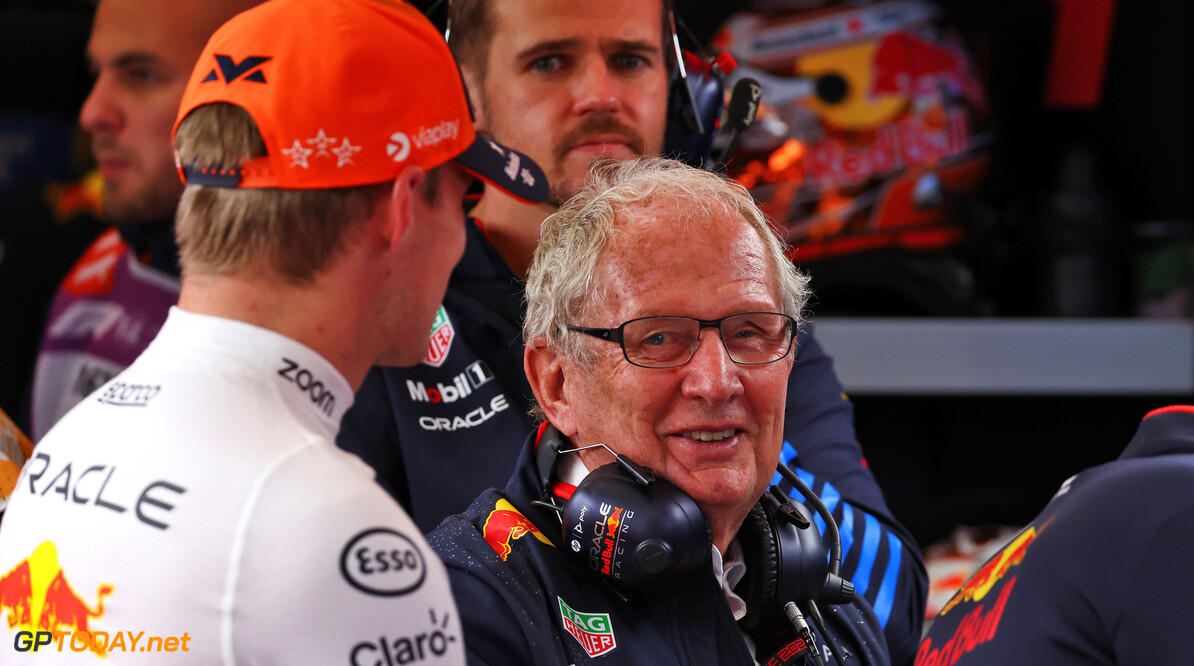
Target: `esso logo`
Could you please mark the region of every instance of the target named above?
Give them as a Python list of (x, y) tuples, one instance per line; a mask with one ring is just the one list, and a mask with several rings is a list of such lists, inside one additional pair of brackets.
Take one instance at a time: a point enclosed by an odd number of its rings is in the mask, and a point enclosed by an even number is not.
[(418, 546), (407, 537), (396, 531), (386, 528), (374, 528), (358, 534), (347, 544), (342, 552), (340, 565), (342, 574), (348, 582), (360, 591), (379, 596), (400, 596), (411, 592), (421, 587), (426, 575), (426, 566), (423, 554)]

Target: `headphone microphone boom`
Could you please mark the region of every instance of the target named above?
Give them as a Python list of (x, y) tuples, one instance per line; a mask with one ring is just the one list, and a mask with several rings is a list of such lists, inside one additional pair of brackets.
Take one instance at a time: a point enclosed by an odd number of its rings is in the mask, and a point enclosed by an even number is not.
[(757, 115), (762, 93), (762, 86), (755, 80), (747, 76), (738, 80), (732, 91), (726, 114), (726, 120), (713, 142), (714, 162), (724, 164), (736, 147), (741, 136), (753, 123)]

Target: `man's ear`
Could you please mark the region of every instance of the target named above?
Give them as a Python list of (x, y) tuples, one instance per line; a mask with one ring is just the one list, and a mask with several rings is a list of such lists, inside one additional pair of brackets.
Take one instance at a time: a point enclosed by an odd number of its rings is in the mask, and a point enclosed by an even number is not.
[(547, 345), (541, 337), (528, 342), (524, 349), (524, 370), (537, 401), (547, 418), (563, 435), (570, 437), (576, 434), (577, 426), (566, 386), (567, 375), (575, 371), (575, 366)]
[(482, 103), (485, 93), (484, 80), (471, 71), (469, 67), (461, 66), (461, 73), (463, 81), (470, 100), (473, 112), (473, 123), (476, 131), (487, 132), (488, 120), (485, 116), (485, 111), (489, 105)]
[(382, 216), (384, 220), (381, 231), (388, 246), (391, 250), (400, 245), (411, 226), (414, 218), (413, 205), (413, 198), (419, 194), (415, 190), (425, 177), (425, 172), (421, 167), (409, 166), (402, 170), (394, 182), (388, 198), (385, 203), (389, 208), (389, 215)]

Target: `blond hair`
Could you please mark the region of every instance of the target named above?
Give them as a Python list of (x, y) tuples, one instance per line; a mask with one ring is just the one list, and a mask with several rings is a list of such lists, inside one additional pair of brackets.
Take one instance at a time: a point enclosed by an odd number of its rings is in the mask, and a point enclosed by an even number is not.
[[(392, 182), (346, 188), (301, 190), (225, 188), (188, 184), (182, 195), (176, 217), (176, 230), (183, 273), (231, 274), (262, 263), (296, 284), (309, 283), (343, 246), (344, 233), (353, 223), (371, 216), (378, 202), (392, 190)], [(181, 163), (210, 168), (235, 168), (251, 158), (267, 154), (256, 124), (244, 109), (227, 103), (213, 103), (196, 108), (181, 122), (175, 139)]]

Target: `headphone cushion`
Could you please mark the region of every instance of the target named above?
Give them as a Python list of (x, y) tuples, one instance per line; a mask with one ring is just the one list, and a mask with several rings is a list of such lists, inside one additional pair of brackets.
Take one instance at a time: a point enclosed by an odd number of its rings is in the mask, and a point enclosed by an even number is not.
[(748, 630), (764, 625), (769, 619), (777, 605), (779, 566), (778, 539), (761, 503), (756, 503), (746, 517), (737, 536), (748, 566), (746, 574), (735, 590), (744, 600), (748, 612), (741, 622)]

